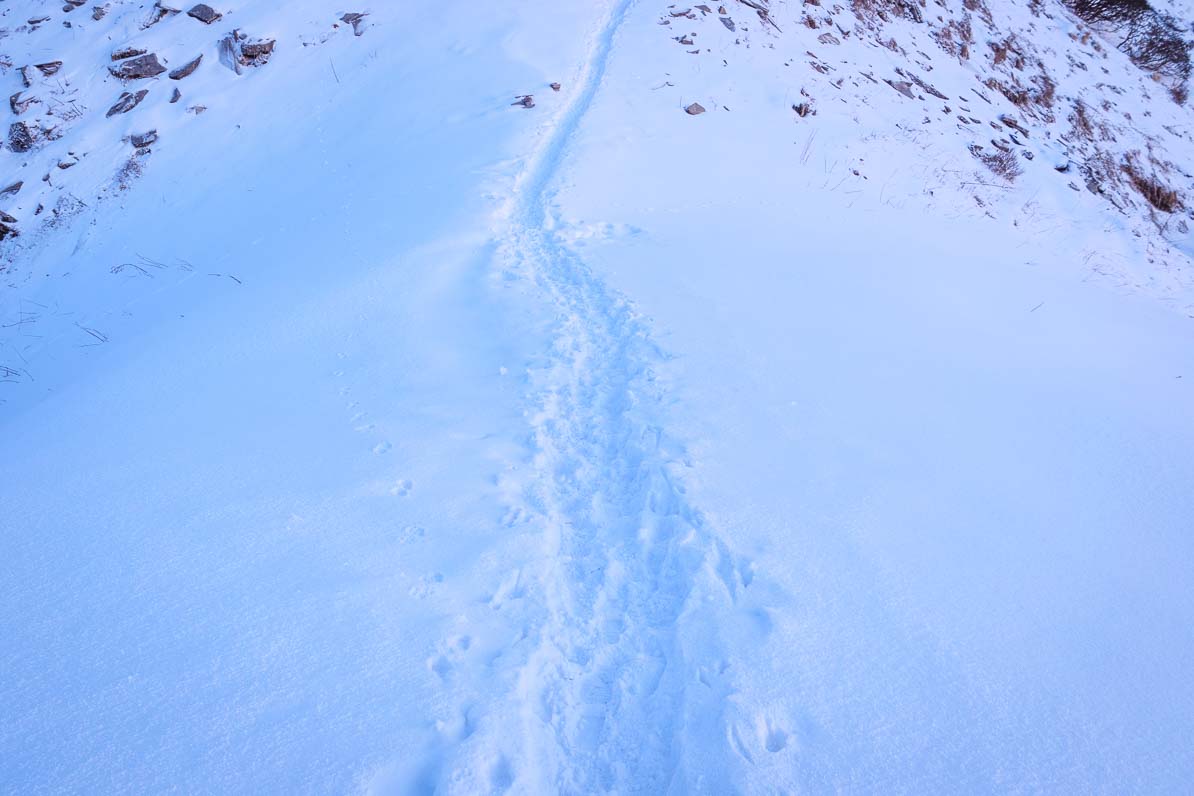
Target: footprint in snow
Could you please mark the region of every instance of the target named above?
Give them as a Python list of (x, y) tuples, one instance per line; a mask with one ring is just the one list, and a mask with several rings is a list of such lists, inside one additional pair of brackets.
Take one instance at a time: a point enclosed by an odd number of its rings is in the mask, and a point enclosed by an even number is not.
[(410, 525), (403, 527), (399, 532), (397, 541), (401, 544), (408, 544), (421, 539), (425, 537), (426, 530), (423, 526), (417, 525)]
[(760, 715), (756, 718), (756, 729), (760, 744), (769, 752), (774, 754), (784, 750), (788, 745), (790, 734), (788, 730), (780, 726), (770, 718)]
[(404, 479), (400, 479), (391, 487), (390, 492), (391, 495), (399, 497), (404, 497), (409, 495), (413, 488), (413, 484), (410, 480)]
[(386, 453), (392, 449), (392, 445), (388, 441), (384, 441), (374, 446), (372, 450), (373, 453), (379, 455)]
[(409, 594), (418, 599), (424, 599), (429, 596), (434, 592), (436, 586), (444, 581), (444, 576), (438, 572), (431, 575), (427, 575), (420, 577), (418, 581), (410, 587)]

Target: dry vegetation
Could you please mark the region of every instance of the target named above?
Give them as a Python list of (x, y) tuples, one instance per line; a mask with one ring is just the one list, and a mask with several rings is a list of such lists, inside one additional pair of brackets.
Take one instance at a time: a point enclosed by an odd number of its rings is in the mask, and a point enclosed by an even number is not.
[(999, 150), (990, 152), (979, 146), (972, 146), (970, 150), (973, 156), (986, 166), (995, 175), (1009, 182), (1014, 182), (1016, 178), (1022, 174), (1022, 167), (1016, 154), (1011, 151)]
[(1122, 170), (1132, 187), (1154, 208), (1165, 213), (1172, 213), (1183, 208), (1183, 203), (1178, 192), (1164, 183), (1155, 172), (1148, 172), (1143, 169), (1135, 156), (1129, 156), (1121, 166)]
[(1092, 25), (1111, 30), (1121, 38), (1117, 46), (1139, 67), (1168, 82), (1173, 98), (1180, 103), (1186, 100), (1186, 84), (1191, 75), (1192, 68), (1190, 55), (1191, 45), (1179, 20), (1169, 14), (1155, 10), (1147, 0), (1068, 0), (1069, 6), (1077, 16)]

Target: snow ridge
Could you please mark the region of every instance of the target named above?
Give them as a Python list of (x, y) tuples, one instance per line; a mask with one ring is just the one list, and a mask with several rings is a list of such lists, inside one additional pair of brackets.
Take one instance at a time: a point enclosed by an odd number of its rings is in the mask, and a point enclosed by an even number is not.
[[(519, 690), (526, 749), (548, 789), (561, 792), (628, 791), (663, 792), (678, 775), (683, 748), (684, 709), (697, 667), (686, 656), (686, 639), (679, 627), (716, 545), (699, 511), (689, 503), (675, 473), (684, 455), (657, 422), (661, 402), (651, 366), (662, 357), (650, 340), (644, 323), (627, 302), (607, 289), (552, 228), (548, 211), (552, 185), (574, 135), (599, 90), (618, 29), (635, 0), (619, 0), (594, 43), (575, 96), (516, 184), (499, 259), (540, 291), (558, 315), (555, 342), (547, 365), (532, 378), (537, 410), (533, 417), (534, 477), (526, 500), (543, 528), (546, 565), (542, 583), (546, 613), (536, 647), (520, 676)], [(713, 643), (702, 638), (702, 655), (708, 655)]]

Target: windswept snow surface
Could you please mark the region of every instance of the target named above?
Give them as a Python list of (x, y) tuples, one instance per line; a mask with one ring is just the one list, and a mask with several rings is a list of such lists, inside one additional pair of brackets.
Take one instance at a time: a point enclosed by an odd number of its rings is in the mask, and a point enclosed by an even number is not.
[[(907, 138), (861, 140), (850, 120), (822, 111), (816, 134), (787, 108), (783, 44), (757, 38), (766, 31), (741, 3), (717, 61), (684, 53), (657, 22), (665, 7), (643, 1), (439, 3), (374, 10), (364, 36), (321, 36), (338, 14), (310, 1), (233, 8), (234, 24), (280, 42), (268, 66), (238, 77), (216, 65), (187, 87), (209, 110), (182, 123), (161, 114), (162, 139), (136, 184), (23, 246), (2, 293), (4, 357), (20, 359), (22, 379), (1, 385), (0, 788), (7, 792), (359, 792), (374, 793), (1181, 792), (1194, 774), (1194, 697), (1185, 682), (1194, 665), (1194, 394), (1194, 334), (1179, 276), (1139, 285), (1092, 278), (1089, 251), (1105, 240), (1130, 253), (1133, 237), (1065, 188), (1006, 218), (917, 196), (937, 151)], [(181, 15), (150, 30), (162, 42), (181, 41), (203, 27)], [(860, 151), (874, 164), (869, 183), (838, 188)], [(680, 108), (696, 99), (711, 110), (691, 117)], [(531, 91), (533, 110), (508, 105)]]

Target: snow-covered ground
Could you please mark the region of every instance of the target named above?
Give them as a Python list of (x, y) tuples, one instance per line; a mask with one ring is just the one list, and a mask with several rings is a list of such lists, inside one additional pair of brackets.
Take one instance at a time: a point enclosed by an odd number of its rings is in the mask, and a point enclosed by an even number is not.
[[(212, 26), (141, 3), (109, 1), (106, 13), (12, 0), (0, 12), (5, 85), (24, 90), (18, 66), (64, 61), (22, 119), (58, 119), (62, 127), (26, 152), (0, 152), (22, 190), (0, 200), (20, 231), (0, 253), (0, 523), (0, 790), (7, 792), (729, 793), (848, 792), (1182, 792), (1191, 776), (1194, 522), (1194, 304), (1185, 210), (1160, 216), (1120, 178), (1085, 166), (1136, 158), (1185, 194), (1191, 112), (1055, 4), (942, 4), (940, 17), (881, 19), (826, 4), (678, 6), (639, 0), (334, 8), (318, 0), (228, 6)], [(121, 83), (108, 73), (113, 49), (150, 49), (171, 70), (204, 53), (194, 75)], [(1055, 81), (1057, 99), (1018, 107), (985, 82), (1014, 83), (1017, 56)], [(219, 41), (234, 28), (277, 45), (267, 64), (235, 72), (220, 60)], [(965, 60), (943, 50), (937, 30), (972, 11), (975, 46)], [(1010, 181), (989, 172), (981, 156), (1008, 147), (1022, 172)], [(1106, 134), (1080, 139), (1068, 117), (1078, 100)], [(121, 92), (149, 88), (138, 107), (106, 117)], [(986, 45), (1014, 31), (1019, 43), (997, 63)], [(148, 156), (125, 137), (157, 130)], [(341, 17), (367, 11), (358, 37)]]

